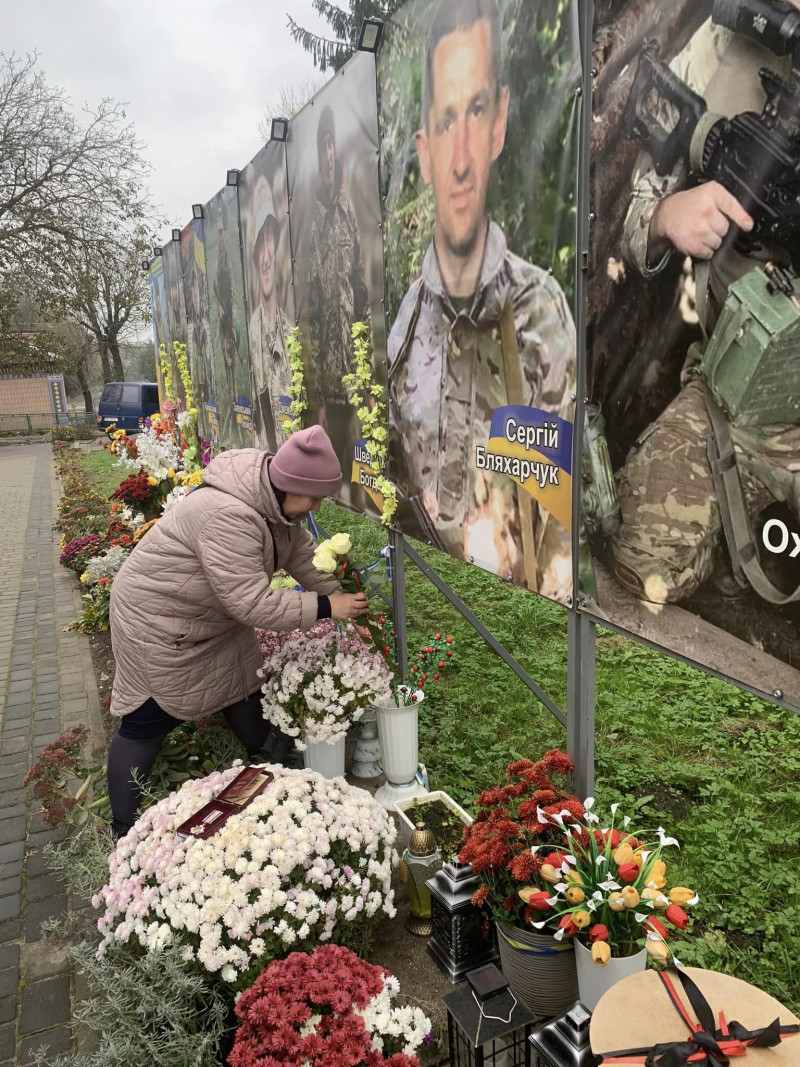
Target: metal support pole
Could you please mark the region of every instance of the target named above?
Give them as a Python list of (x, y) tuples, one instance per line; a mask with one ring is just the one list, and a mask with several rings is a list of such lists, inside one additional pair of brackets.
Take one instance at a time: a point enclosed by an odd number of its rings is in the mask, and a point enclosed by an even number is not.
[(392, 588), (392, 603), (395, 635), (396, 659), (400, 678), (404, 678), (408, 672), (408, 656), (407, 623), (405, 591), (405, 540), (402, 534), (394, 530), (389, 530), (389, 541), (391, 556)]
[(576, 766), (574, 786), (576, 793), (581, 799), (592, 795), (594, 788), (595, 695), (596, 625), (590, 617), (581, 613), (571, 612), (568, 619), (568, 645), (569, 653), (567, 723), (567, 751)]
[(513, 671), (562, 725), (567, 726), (567, 718), (552, 700), (530, 676), (446, 583), (426, 562), (422, 556), (405, 541), (405, 552), (415, 565), (439, 590), (493, 650)]

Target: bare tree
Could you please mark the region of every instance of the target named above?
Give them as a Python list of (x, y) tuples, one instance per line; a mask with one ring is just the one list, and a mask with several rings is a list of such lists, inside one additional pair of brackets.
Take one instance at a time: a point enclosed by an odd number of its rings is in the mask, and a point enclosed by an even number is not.
[(274, 118), (282, 118), (291, 119), (315, 94), (327, 80), (321, 75), (307, 77), (302, 83), (283, 86), (276, 96), (267, 101), (265, 110), (258, 122), (258, 133), (264, 142), (270, 139), (271, 132), (271, 123)]
[[(37, 56), (0, 55), (0, 271), (22, 269), (43, 279), (58, 278), (64, 249), (80, 239), (108, 236), (107, 221), (115, 218), (118, 224), (135, 224), (147, 215), (147, 168), (142, 157), (142, 147), (126, 117), (123, 106), (106, 97), (94, 109), (84, 105), (79, 122), (61, 89), (48, 84), (43, 73), (36, 70)], [(100, 228), (92, 234), (92, 225)]]

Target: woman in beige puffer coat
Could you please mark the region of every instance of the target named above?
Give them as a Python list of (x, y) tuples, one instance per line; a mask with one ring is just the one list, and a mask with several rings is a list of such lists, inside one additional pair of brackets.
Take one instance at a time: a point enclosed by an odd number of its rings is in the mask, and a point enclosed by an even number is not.
[[(308, 628), (321, 618), (355, 619), (368, 608), (365, 596), (342, 594), (336, 581), (313, 567), (314, 541), (300, 521), (319, 507), (322, 498), (338, 491), (342, 472), (326, 433), (318, 426), (294, 434), (273, 456), (255, 449), (233, 450), (215, 457), (203, 473), (203, 485), (189, 494), (150, 530), (126, 561), (112, 585), (110, 624), (116, 669), (110, 713), (123, 719), (108, 752), (108, 780), (116, 836), (132, 826), (141, 798), (135, 778), (145, 780), (164, 737), (182, 721), (196, 721), (222, 709), (228, 724), (252, 757), (280, 761), (289, 749), (289, 739), (271, 732), (261, 713), (259, 669), (263, 662), (254, 629), (285, 631)], [(276, 569), (285, 569), (306, 591), (271, 589), (271, 580)]]

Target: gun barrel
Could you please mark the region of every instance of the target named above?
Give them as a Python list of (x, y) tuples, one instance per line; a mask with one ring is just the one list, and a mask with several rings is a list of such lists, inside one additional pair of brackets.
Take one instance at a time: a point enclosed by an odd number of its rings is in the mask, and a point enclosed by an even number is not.
[(800, 14), (792, 5), (781, 0), (715, 0), (712, 17), (713, 22), (748, 37), (762, 45), (777, 56), (800, 53)]

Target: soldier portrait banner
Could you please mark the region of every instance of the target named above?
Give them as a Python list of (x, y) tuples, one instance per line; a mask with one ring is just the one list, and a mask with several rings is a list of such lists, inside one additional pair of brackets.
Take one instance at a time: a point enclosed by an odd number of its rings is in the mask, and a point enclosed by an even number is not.
[(181, 242), (171, 240), (163, 247), (163, 272), (167, 311), (165, 356), (171, 371), (173, 395), (177, 398), (185, 399), (183, 383), (179, 371), (174, 344), (186, 344), (187, 338), (183, 280), (183, 270), (181, 258)]
[(285, 438), (285, 423), (291, 419), (289, 389), (291, 379), (286, 345), (288, 332), (295, 322), (289, 219), (289, 208), (285, 142), (273, 141), (266, 145), (240, 173), (238, 184), (245, 282), (249, 315), (248, 332), (252, 380), (253, 422), (257, 447), (275, 452)]
[(221, 443), (227, 448), (254, 447), (255, 439), (252, 417), (250, 360), (248, 351), (247, 326), (239, 226), (237, 187), (226, 186), (204, 206), (204, 248), (209, 305), (209, 317), (213, 357), (213, 395), (208, 405), (219, 426)]
[(371, 53), (357, 52), (290, 122), (287, 146), (290, 207), (289, 213), (297, 319), (304, 356), (309, 404), (304, 424), (320, 423), (327, 429), (345, 476), (335, 501), (377, 520), (383, 507), (383, 498), (375, 491), (355, 409), (351, 404), (342, 378), (355, 370), (352, 328), (356, 322), (370, 326), (374, 367), (378, 385), (385, 386), (385, 334), (375, 59)]
[(181, 258), (186, 316), (187, 355), (198, 415), (198, 426), (203, 439), (210, 442), (219, 442), (219, 428), (208, 406), (208, 401), (213, 395), (213, 357), (211, 342), (204, 244), (203, 219), (194, 219), (181, 232)]
[(592, 564), (582, 569), (582, 597), (596, 616), (741, 683), (800, 707), (800, 365), (800, 176), (800, 4), (781, 0), (681, 0), (668, 6), (656, 0), (626, 0), (595, 6), (595, 84), (591, 155), (593, 227), (589, 287), (588, 417), (583, 518)]
[(381, 165), (389, 336), (387, 346), (390, 426), (390, 476), (399, 489), (396, 522), (400, 530), (566, 605), (572, 593), (571, 507), (573, 426), (577, 351), (573, 309), (575, 266), (577, 174), (581, 68), (576, 0), (410, 0), (387, 23), (379, 57)]

